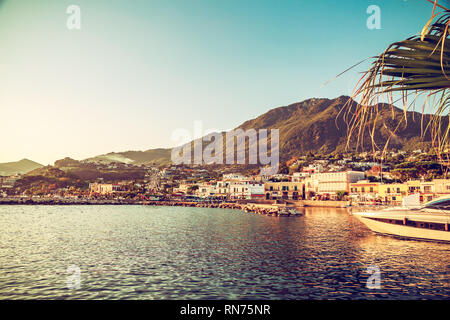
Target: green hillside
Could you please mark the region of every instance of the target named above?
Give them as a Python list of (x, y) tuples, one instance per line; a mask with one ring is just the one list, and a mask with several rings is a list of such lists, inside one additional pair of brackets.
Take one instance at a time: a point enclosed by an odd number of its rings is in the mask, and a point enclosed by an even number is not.
[(0, 163), (0, 176), (8, 176), (16, 174), (25, 174), (35, 169), (43, 167), (44, 166), (36, 162), (27, 159), (23, 159), (21, 160), (16, 162)]

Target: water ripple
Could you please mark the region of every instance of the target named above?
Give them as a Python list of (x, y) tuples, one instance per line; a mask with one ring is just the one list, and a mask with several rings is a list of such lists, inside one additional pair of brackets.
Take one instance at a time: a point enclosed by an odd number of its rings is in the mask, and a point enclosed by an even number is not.
[[(0, 299), (397, 299), (450, 299), (449, 253), (450, 245), (415, 241), (407, 241), (374, 235), (343, 209), (307, 209), (303, 218), (286, 219), (247, 214), (232, 210), (196, 208), (130, 206), (0, 206)], [(381, 289), (367, 289), (366, 284), (369, 275), (366, 270), (371, 265), (379, 266), (381, 273)], [(80, 272), (80, 289), (67, 289), (68, 276), (67, 266), (79, 266)]]

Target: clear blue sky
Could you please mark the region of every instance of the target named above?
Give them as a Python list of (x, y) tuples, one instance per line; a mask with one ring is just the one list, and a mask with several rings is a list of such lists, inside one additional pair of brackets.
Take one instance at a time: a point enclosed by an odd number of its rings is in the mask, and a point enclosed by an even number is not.
[[(93, 0), (5, 0), (0, 7), (0, 136), (0, 163), (27, 158), (46, 164), (67, 156), (79, 159), (113, 151), (139, 150), (175, 146), (170, 136), (176, 128), (193, 130), (194, 120), (201, 120), (204, 128), (230, 129), (275, 107), (286, 105), (313, 97), (334, 97), (349, 93), (362, 66), (323, 88), (322, 84), (358, 61), (382, 52), (388, 44), (419, 32), (431, 14), (432, 5), (425, 0), (280, 1), (246, 0), (163, 0), (159, 1)], [(81, 30), (68, 30), (66, 8), (73, 3), (81, 8)], [(366, 26), (368, 5), (378, 5), (381, 10), (381, 30), (369, 30)]]

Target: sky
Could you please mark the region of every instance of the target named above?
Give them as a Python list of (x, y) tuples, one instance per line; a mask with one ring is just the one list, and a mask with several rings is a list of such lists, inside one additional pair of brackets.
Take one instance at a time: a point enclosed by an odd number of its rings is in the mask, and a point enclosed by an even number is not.
[[(325, 82), (359, 61), (382, 52), (390, 43), (419, 33), (431, 14), (432, 5), (425, 0), (314, 0), (269, 0), (60, 0), (0, 0), (0, 162), (16, 161), (27, 158), (46, 165), (67, 156), (79, 160), (106, 153), (176, 146), (178, 142), (172, 140), (172, 133), (179, 128), (194, 131), (195, 121), (201, 121), (203, 130), (229, 130), (274, 108), (287, 105), (310, 98), (333, 98), (343, 95), (350, 95), (361, 71), (369, 66), (363, 64), (323, 87)], [(371, 4), (380, 7), (381, 29), (367, 29), (367, 9)], [(67, 21), (71, 15), (65, 11), (71, 4), (80, 7), (80, 29), (68, 30)]]

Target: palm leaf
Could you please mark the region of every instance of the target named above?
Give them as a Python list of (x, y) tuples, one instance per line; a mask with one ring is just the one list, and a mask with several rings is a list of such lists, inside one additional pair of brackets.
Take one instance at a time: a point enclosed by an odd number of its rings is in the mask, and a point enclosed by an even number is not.
[[(440, 94), (441, 96), (436, 106), (432, 117), (428, 117), (429, 121), (425, 126), (424, 130), (429, 130), (433, 138), (433, 145), (440, 157), (449, 146), (450, 129), (448, 119), (450, 107), (450, 41), (449, 36), (450, 10), (445, 10), (436, 15), (433, 10), (432, 17), (424, 28), (421, 35), (414, 36), (404, 40), (392, 43), (383, 53), (375, 57), (370, 69), (364, 73), (346, 107), (346, 116), (348, 120), (348, 141), (357, 134), (357, 143), (361, 143), (366, 130), (373, 136), (374, 127), (368, 127), (369, 120), (376, 118), (379, 111), (375, 105), (380, 101), (394, 101), (394, 94), (400, 94), (404, 109), (405, 117), (397, 122), (395, 127), (398, 128), (402, 121), (406, 121), (406, 113), (409, 107), (408, 96), (413, 93), (417, 96), (424, 95), (428, 98)], [(388, 140), (382, 151), (387, 150)], [(352, 101), (358, 101), (355, 107)], [(397, 128), (392, 132), (393, 136)]]

